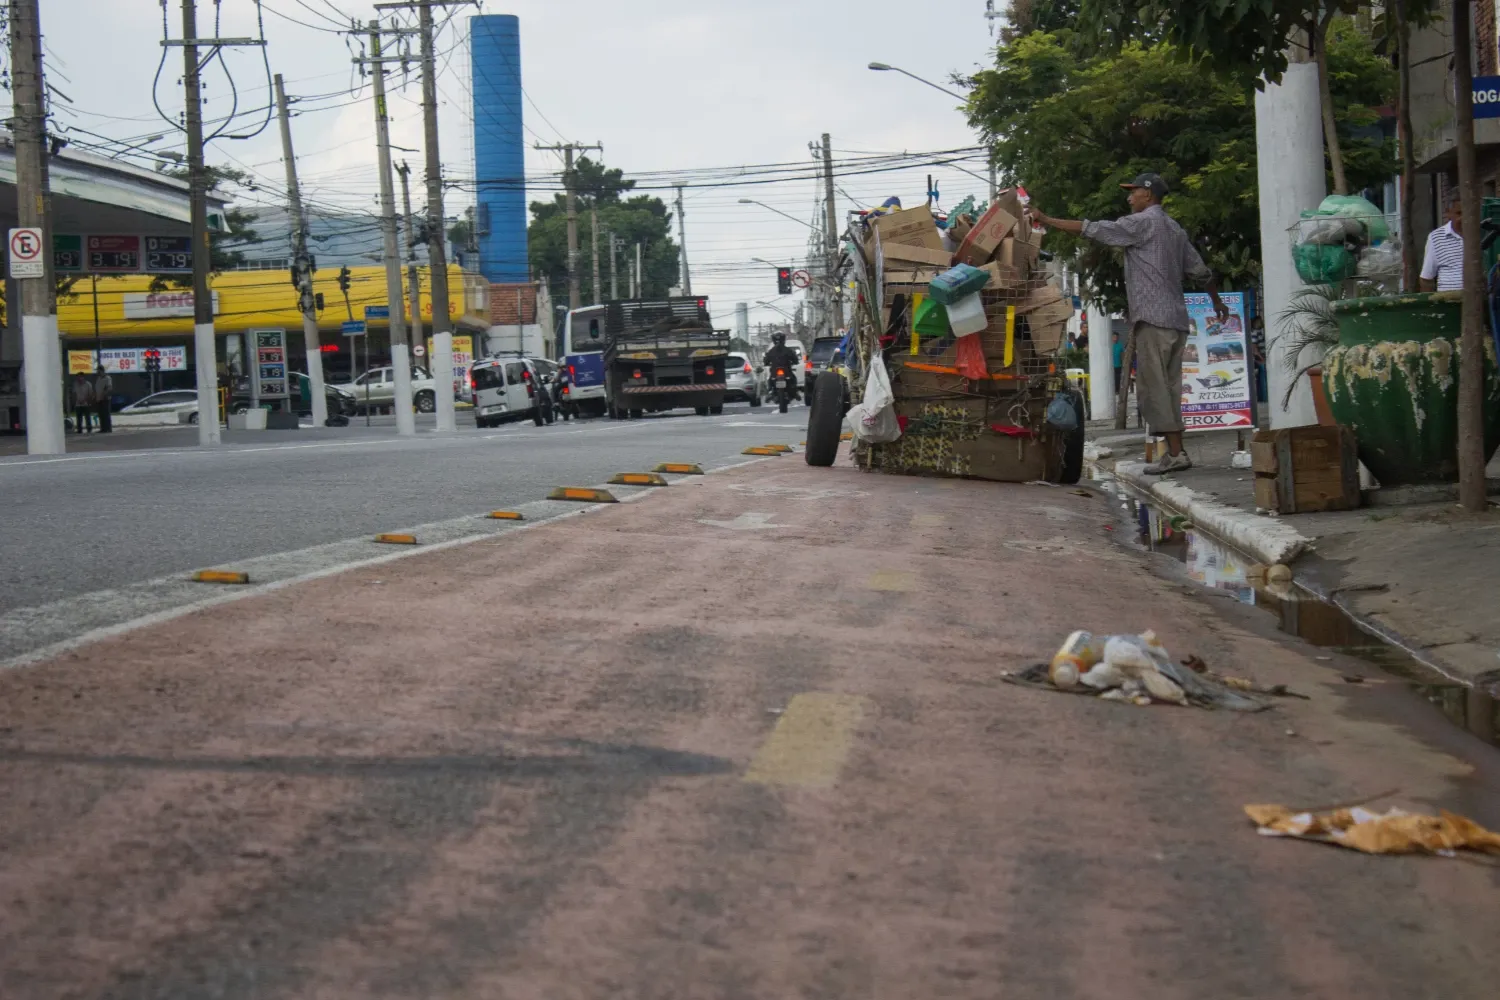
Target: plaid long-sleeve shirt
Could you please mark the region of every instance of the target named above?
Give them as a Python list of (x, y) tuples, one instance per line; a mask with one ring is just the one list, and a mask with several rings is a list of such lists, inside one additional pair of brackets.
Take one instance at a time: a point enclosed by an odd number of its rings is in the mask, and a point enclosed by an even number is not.
[(1183, 277), (1188, 276), (1206, 280), (1211, 273), (1179, 224), (1169, 217), (1159, 205), (1153, 204), (1144, 210), (1113, 221), (1084, 220), (1082, 232), (1084, 236), (1106, 245), (1125, 248), (1125, 279), (1130, 323), (1143, 322), (1166, 329), (1187, 331), (1190, 326), (1183, 293)]

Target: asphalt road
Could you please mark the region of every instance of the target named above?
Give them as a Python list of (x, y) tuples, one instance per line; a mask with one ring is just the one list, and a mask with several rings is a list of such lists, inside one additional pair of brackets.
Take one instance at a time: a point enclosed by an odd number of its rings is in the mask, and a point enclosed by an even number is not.
[[(139, 431), (111, 442), (139, 448), (37, 459), (0, 459), (0, 568), (0, 613), (25, 608), (173, 573), (474, 514), (540, 499), (555, 486), (599, 484), (617, 472), (646, 470), (663, 461), (697, 462), (709, 467), (740, 461), (743, 447), (767, 443), (798, 444), (804, 437), (806, 409), (798, 406), (783, 416), (772, 408), (731, 405), (717, 418), (681, 412), (622, 423), (600, 420), (536, 427), (528, 421), (480, 431), (465, 414), (455, 435), (439, 435), (427, 429), (411, 439), (397, 439), (389, 417), (368, 429), (361, 425), (225, 437), (226, 445), (210, 452), (191, 447), (194, 430)], [(139, 444), (181, 442), (181, 447), (140, 448)]]

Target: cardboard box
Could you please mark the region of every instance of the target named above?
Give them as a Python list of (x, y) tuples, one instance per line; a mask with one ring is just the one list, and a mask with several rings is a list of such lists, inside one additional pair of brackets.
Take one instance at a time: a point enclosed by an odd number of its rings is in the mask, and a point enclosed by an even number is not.
[(945, 249), (934, 250), (923, 246), (914, 246), (896, 243), (882, 243), (885, 270), (889, 271), (915, 264), (928, 265), (945, 270), (952, 266), (953, 255)]
[(1066, 320), (1042, 325), (1032, 324), (1029, 331), (1031, 345), (1038, 354), (1043, 355), (1055, 354), (1065, 343), (1067, 326)]
[(1018, 217), (1008, 212), (998, 203), (991, 206), (978, 221), (959, 246), (956, 256), (959, 261), (977, 266), (988, 262), (1002, 243), (1017, 227)]
[(1016, 303), (1017, 315), (1025, 315), (1054, 304), (1063, 301), (1063, 293), (1058, 286), (1049, 283), (1032, 288), (1024, 299)]
[(1251, 444), (1257, 506), (1286, 514), (1358, 508), (1361, 500), (1358, 473), (1357, 444), (1353, 431), (1346, 427), (1307, 426), (1257, 432)]
[(943, 249), (942, 238), (931, 212), (924, 203), (922, 207), (897, 212), (876, 218), (874, 226), (884, 251), (892, 244), (922, 247), (939, 251)]
[(980, 291), (1020, 291), (1025, 289), (1026, 283), (1025, 279), (1018, 268), (995, 261), (985, 264), (980, 267), (991, 275), (990, 282)]

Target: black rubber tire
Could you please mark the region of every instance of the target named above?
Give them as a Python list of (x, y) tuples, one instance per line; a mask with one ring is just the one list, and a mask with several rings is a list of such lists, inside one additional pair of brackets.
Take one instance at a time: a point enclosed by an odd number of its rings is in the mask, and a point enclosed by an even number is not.
[(704, 406), (695, 406), (695, 414), (699, 416), (707, 416), (709, 412), (709, 408)]
[(825, 467), (833, 465), (837, 455), (843, 421), (842, 403), (843, 397), (842, 378), (826, 375), (815, 382), (815, 395), (810, 404), (809, 422), (806, 436), (805, 457), (807, 465)]
[(198, 414), (196, 412), (189, 414), (189, 424), (196, 426), (199, 422), (198, 418)]
[(436, 398), (434, 393), (429, 391), (418, 392), (415, 398), (415, 407), (418, 413), (433, 413), (436, 409)]
[(644, 415), (644, 409), (631, 409), (629, 412), (629, 419), (635, 420), (642, 419)]
[(540, 427), (545, 424), (543, 414), (540, 408), (534, 406), (532, 410), (532, 415), (535, 426)]
[(758, 408), (763, 404), (759, 395), (752, 395), (749, 400), (749, 406), (752, 408)]
[(1060, 483), (1069, 485), (1077, 483), (1082, 478), (1084, 445), (1086, 440), (1085, 411), (1082, 394), (1071, 390), (1070, 394), (1078, 426), (1066, 436), (1063, 463), (1059, 478)]
[(723, 404), (720, 404), (709, 407), (709, 415), (722, 415), (723, 411)]
[(778, 408), (780, 413), (784, 414), (788, 412), (789, 406), (788, 400), (784, 397), (778, 402)]

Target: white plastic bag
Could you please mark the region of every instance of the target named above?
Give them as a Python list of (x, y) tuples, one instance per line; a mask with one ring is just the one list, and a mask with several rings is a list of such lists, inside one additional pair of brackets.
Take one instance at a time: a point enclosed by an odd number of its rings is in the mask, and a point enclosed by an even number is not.
[(894, 395), (883, 360), (877, 357), (871, 366), (862, 402), (851, 407), (845, 418), (856, 441), (869, 444), (893, 442), (901, 437), (900, 426), (894, 411)]

